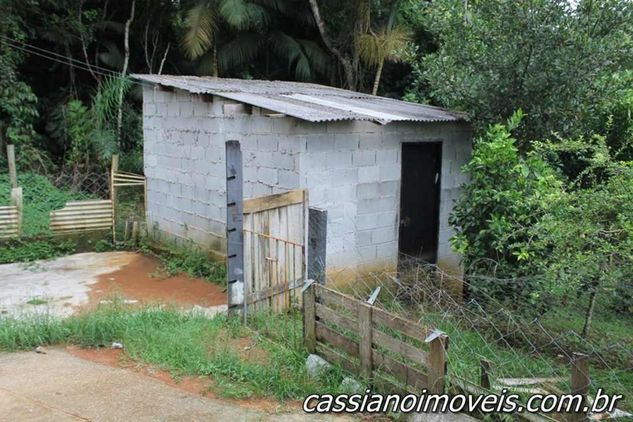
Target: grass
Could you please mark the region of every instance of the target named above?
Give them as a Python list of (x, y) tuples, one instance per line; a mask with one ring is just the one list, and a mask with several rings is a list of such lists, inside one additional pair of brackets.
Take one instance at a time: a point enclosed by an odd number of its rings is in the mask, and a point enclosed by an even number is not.
[[(61, 189), (53, 185), (47, 177), (31, 173), (20, 173), (18, 176), (18, 184), (23, 190), (23, 236), (27, 237), (50, 234), (49, 224), (51, 211), (63, 208), (67, 202), (72, 200), (91, 199), (93, 196), (80, 192), (76, 192), (69, 189)], [(10, 195), (11, 189), (8, 175), (2, 174), (0, 177), (0, 205), (8, 205), (10, 201)]]
[[(221, 315), (210, 320), (200, 315), (153, 307), (132, 310), (116, 303), (112, 305), (102, 305), (96, 311), (62, 320), (46, 315), (34, 315), (26, 319), (0, 318), (0, 351), (30, 350), (39, 345), (74, 344), (86, 347), (98, 347), (115, 341), (123, 343), (130, 358), (168, 370), (176, 377), (190, 375), (211, 377), (214, 392), (229, 398), (273, 397), (279, 400), (299, 400), (316, 391), (337, 392), (344, 373), (336, 369), (319, 379), (309, 377), (304, 366), (307, 354), (302, 345), (302, 328), (300, 315), (255, 315), (252, 320), (252, 329), (244, 327), (236, 320)], [(244, 352), (244, 343), (259, 351), (257, 359), (249, 358)]]
[(222, 262), (218, 262), (208, 255), (209, 254), (198, 248), (173, 245), (166, 247), (159, 247), (150, 240), (146, 239), (140, 248), (143, 253), (151, 254), (159, 258), (162, 264), (160, 271), (169, 276), (173, 276), (184, 273), (190, 277), (201, 278), (214, 283), (222, 285), (226, 285), (226, 265)]
[(0, 243), (0, 264), (19, 262), (31, 262), (44, 259), (51, 259), (76, 252), (77, 248), (77, 242), (70, 239), (61, 239), (50, 236), (43, 239), (26, 241), (16, 240), (11, 240)]
[(42, 299), (38, 299), (36, 298), (28, 301), (25, 303), (27, 304), (36, 306), (46, 304), (49, 302), (47, 301)]

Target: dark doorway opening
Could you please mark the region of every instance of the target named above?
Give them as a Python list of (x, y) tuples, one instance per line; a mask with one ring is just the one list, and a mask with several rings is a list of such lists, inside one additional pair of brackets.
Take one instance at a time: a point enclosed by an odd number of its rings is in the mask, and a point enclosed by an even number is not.
[(436, 263), (438, 242), (441, 168), (441, 143), (402, 143), (402, 160), (400, 204), (399, 241), (399, 252), (405, 255), (415, 257), (427, 262)]

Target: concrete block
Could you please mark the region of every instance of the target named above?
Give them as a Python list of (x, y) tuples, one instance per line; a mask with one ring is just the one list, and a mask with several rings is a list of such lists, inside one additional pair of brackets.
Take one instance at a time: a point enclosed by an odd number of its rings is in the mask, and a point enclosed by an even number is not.
[(372, 150), (359, 150), (353, 152), (352, 156), (353, 166), (372, 166), (376, 164), (376, 151)]
[(299, 173), (295, 171), (283, 170), (278, 170), (278, 186), (287, 189), (295, 189), (299, 187)]
[(380, 197), (381, 187), (381, 183), (359, 183), (357, 186), (357, 192), (356, 197), (359, 199), (371, 199)]
[(384, 243), (376, 246), (376, 254), (377, 258), (392, 258), (398, 256), (398, 246), (397, 241), (390, 242)]
[(398, 149), (383, 149), (376, 152), (376, 161), (378, 165), (390, 165), (397, 164), (398, 160)]
[(380, 166), (380, 180), (383, 181), (399, 180), (401, 176), (401, 169), (400, 165), (395, 164), (395, 165)]
[(326, 153), (327, 162), (323, 164), (328, 168), (346, 168), (352, 166), (352, 151), (330, 151)]
[(190, 117), (194, 116), (194, 104), (190, 101), (188, 102), (180, 102), (179, 104), (180, 116), (183, 117)]
[(278, 144), (277, 137), (269, 134), (270, 135), (259, 135), (257, 141), (257, 147), (258, 151), (278, 151)]
[(250, 118), (250, 132), (257, 134), (273, 134), (273, 119), (269, 117), (261, 116), (263, 117), (256, 117), (254, 116)]
[(396, 225), (387, 228), (377, 229), (372, 231), (371, 236), (371, 242), (374, 244), (381, 244), (389, 242), (397, 241)]
[(330, 134), (320, 134), (316, 135), (308, 136), (306, 138), (307, 152), (310, 153), (327, 152), (331, 152), (334, 148), (334, 135)]
[(367, 183), (376, 182), (380, 181), (380, 167), (376, 166), (368, 166), (364, 167), (358, 167), (358, 183)]
[(366, 133), (360, 135), (359, 146), (360, 150), (374, 150), (382, 148), (383, 141), (383, 137), (382, 133)]
[(179, 105), (177, 102), (172, 101), (167, 103), (167, 116), (174, 117), (178, 117), (180, 116), (180, 112)]
[(341, 151), (350, 150), (357, 150), (359, 146), (359, 135), (351, 133), (335, 133), (334, 136), (334, 148)]
[(273, 168), (259, 167), (257, 174), (258, 182), (259, 182), (271, 187), (277, 184), (278, 178), (277, 170)]
[(357, 247), (367, 246), (372, 245), (372, 230), (367, 230), (363, 231), (357, 231), (355, 234), (355, 243)]
[(294, 135), (296, 136), (288, 135), (280, 135), (275, 134), (278, 140), (278, 148), (279, 152), (286, 153), (302, 153), (306, 151), (307, 147), (307, 135)]

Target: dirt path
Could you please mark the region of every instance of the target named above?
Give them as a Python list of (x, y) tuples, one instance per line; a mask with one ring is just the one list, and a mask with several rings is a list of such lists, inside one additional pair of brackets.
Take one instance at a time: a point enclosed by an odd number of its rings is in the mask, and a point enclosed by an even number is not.
[(139, 421), (209, 421), (220, 420), (243, 421), (288, 421), (319, 420), (323, 421), (338, 420), (355, 420), (349, 417), (307, 416), (300, 412), (288, 413), (245, 408), (236, 404), (200, 396), (172, 386), (137, 372), (104, 365), (76, 357), (62, 349), (50, 349), (47, 354), (38, 354), (31, 352), (0, 354), (0, 421), (28, 420), (33, 421), (75, 421), (79, 420), (106, 421), (132, 420)]
[(120, 295), (132, 303), (153, 303), (157, 302), (175, 305), (182, 308), (202, 307), (206, 310), (221, 311), (226, 305), (226, 293), (222, 287), (201, 279), (192, 279), (186, 276), (165, 277), (160, 274), (160, 263), (157, 259), (133, 252), (108, 252), (104, 253), (82, 253), (47, 261), (40, 261), (29, 264), (10, 264), (0, 265), (0, 313), (17, 316), (26, 313), (46, 313), (62, 316), (68, 316), (81, 310), (92, 307), (103, 300), (107, 300), (114, 295)]

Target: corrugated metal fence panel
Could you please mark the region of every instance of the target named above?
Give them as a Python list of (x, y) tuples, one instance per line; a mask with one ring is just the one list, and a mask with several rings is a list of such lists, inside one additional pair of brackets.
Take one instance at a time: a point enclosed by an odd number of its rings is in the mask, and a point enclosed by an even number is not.
[(19, 220), (19, 212), (17, 206), (2, 206), (0, 209), (0, 239), (5, 239), (18, 236)]
[(248, 301), (252, 310), (270, 309), (275, 312), (285, 311), (294, 303), (299, 303), (301, 299), (298, 288), (304, 284), (306, 269), (305, 251), (307, 196), (305, 191), (300, 190), (244, 201), (244, 277)]
[(84, 200), (82, 201), (69, 201), (64, 208), (50, 213), (50, 228), (53, 233), (59, 234), (94, 231), (108, 230), (112, 228), (113, 220), (112, 200)]

